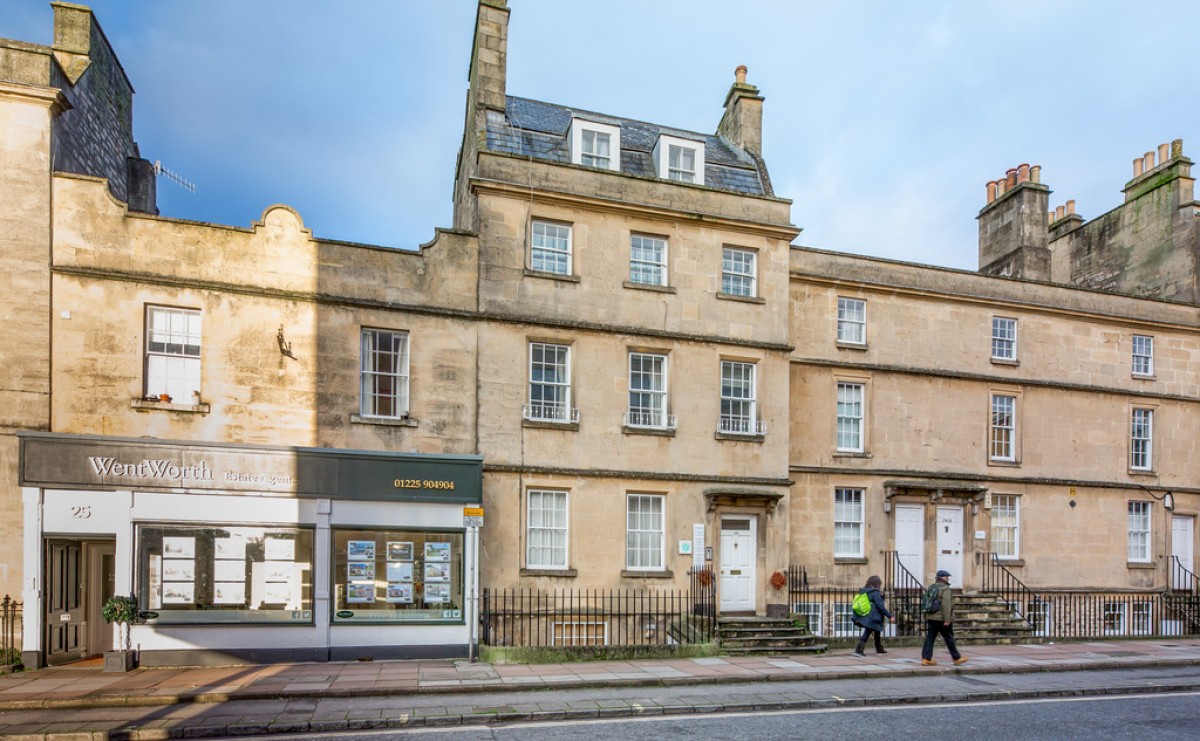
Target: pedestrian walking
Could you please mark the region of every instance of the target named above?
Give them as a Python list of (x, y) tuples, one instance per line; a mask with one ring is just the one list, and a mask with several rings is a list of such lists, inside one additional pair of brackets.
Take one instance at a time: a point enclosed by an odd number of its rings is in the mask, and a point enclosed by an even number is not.
[(880, 576), (872, 575), (867, 580), (865, 586), (858, 592), (867, 596), (870, 606), (870, 611), (864, 615), (859, 615), (856, 610), (852, 621), (864, 630), (854, 651), (855, 656), (864, 657), (864, 649), (869, 639), (873, 636), (876, 654), (884, 654), (888, 652), (883, 648), (881, 637), (885, 619), (894, 623), (894, 618), (885, 606), (884, 600), (880, 591), (881, 583)]
[(926, 619), (926, 633), (921, 655), (921, 665), (926, 666), (937, 665), (936, 661), (932, 659), (934, 643), (938, 634), (943, 638), (955, 665), (960, 665), (969, 660), (959, 652), (953, 633), (954, 595), (949, 585), (950, 573), (945, 570), (939, 570), (936, 574), (936, 580), (926, 591), (922, 601), (922, 605)]

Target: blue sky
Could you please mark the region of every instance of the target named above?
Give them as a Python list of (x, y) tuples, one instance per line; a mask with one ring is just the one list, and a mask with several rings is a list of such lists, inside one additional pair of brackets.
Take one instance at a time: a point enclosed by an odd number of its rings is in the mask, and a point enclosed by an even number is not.
[[(1179, 137), (1193, 160), (1200, 155), (1200, 97), (1194, 89), (1199, 59), (1192, 33), (1200, 26), (1200, 2), (1016, 1), (1001, 3), (924, 0), (919, 2), (768, 0), (613, 0), (597, 5), (554, 0), (510, 0), (508, 93), (696, 131), (714, 132), (735, 66), (744, 63), (765, 97), (764, 153), (778, 195), (794, 200), (791, 220), (804, 230), (798, 244), (967, 269), (977, 266), (977, 221), (987, 183), (1022, 162), (1041, 165), (1052, 207), (1072, 198), (1088, 220), (1120, 204), (1134, 157)], [(410, 248), (430, 239), (436, 226), (450, 226), (453, 172), (463, 124), (466, 80), (475, 12), (474, 0), (446, 0), (437, 3), (370, 0), (96, 0), (90, 3), (135, 86), (135, 131), (143, 153), (198, 184), (195, 195), (160, 180), (159, 205), (164, 215), (247, 227), (273, 202), (292, 205), (318, 237)], [(0, 37), (49, 44), (52, 11), (47, 0), (8, 0), (0, 5)]]

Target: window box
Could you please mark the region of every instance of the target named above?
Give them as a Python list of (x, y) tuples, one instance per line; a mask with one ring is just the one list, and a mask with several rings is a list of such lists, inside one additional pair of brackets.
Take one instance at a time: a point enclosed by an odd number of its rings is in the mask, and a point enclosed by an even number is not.
[(148, 411), (157, 410), (183, 413), (206, 414), (211, 412), (210, 403), (186, 404), (147, 399), (131, 399), (131, 408), (140, 411)]

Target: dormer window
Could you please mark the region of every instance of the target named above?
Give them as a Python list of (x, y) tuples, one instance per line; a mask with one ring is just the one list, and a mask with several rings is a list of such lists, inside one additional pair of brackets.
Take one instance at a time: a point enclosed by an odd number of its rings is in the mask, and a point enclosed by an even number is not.
[(620, 169), (620, 127), (575, 118), (572, 121), (570, 135), (572, 163), (595, 168), (616, 171)]
[(653, 153), (656, 170), (659, 177), (676, 181), (704, 185), (704, 142), (660, 134)]

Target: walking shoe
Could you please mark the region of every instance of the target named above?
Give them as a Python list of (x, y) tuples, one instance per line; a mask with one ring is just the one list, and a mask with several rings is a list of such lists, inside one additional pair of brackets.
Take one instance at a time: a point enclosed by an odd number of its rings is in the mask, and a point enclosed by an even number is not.
[(876, 652), (878, 654), (887, 654), (888, 652), (887, 650), (883, 649), (877, 649)]
[(854, 656), (862, 658), (865, 658), (865, 654), (861, 651), (855, 651), (853, 653)]
[(932, 666), (937, 665), (937, 661), (930, 659), (921, 659), (921, 666)]
[(961, 656), (953, 660), (954, 665), (960, 665), (966, 663), (969, 657)]

